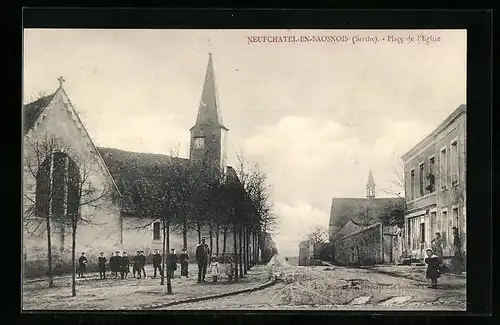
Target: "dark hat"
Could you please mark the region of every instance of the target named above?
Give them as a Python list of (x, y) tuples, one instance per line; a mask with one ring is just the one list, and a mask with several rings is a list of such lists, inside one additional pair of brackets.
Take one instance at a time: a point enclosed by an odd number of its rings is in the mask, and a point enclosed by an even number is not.
[(100, 252), (100, 254), (104, 254), (104, 252)]
[(119, 251), (114, 252), (118, 254), (121, 252)]
[(123, 252), (123, 254), (127, 254), (127, 252)]
[(83, 251), (81, 254), (85, 254)]
[(138, 250), (139, 251), (135, 251), (138, 253), (142, 252)]

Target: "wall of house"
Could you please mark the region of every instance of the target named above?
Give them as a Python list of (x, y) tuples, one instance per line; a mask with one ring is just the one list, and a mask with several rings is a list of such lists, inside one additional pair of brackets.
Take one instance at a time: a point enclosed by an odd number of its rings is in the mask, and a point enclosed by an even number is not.
[[(69, 103), (63, 93), (59, 91), (46, 111), (43, 122), (30, 131), (25, 138), (24, 154), (26, 158), (30, 153), (29, 147), (33, 144), (36, 139), (41, 139), (46, 136), (58, 138), (62, 144), (60, 149), (68, 154), (78, 165), (85, 161), (91, 168), (90, 182), (99, 193), (105, 186), (112, 189), (112, 183), (106, 172), (95, 153), (91, 144), (86, 140), (84, 131), (76, 126), (73, 120), (77, 117), (68, 111), (66, 107)], [(86, 252), (90, 260), (96, 258), (100, 251), (112, 251), (120, 245), (120, 227), (119, 204), (118, 200), (114, 201), (110, 198), (102, 200), (98, 210), (89, 217), (92, 224), (79, 225), (76, 240), (76, 251), (79, 256), (81, 252)], [(23, 250), (26, 263), (39, 264), (47, 259), (47, 241), (46, 228), (43, 224), (35, 232), (32, 224), (28, 225), (23, 226)], [(68, 263), (71, 258), (71, 235), (68, 229), (62, 229), (52, 224), (52, 249), (55, 263)], [(26, 211), (35, 199), (36, 182), (32, 174), (25, 170), (23, 182), (25, 199), (23, 201), (23, 205)], [(82, 215), (90, 215), (90, 207), (82, 207)], [(70, 152), (67, 152), (66, 148), (70, 148)]]
[[(406, 175), (407, 214), (405, 218), (405, 228), (408, 235), (406, 241), (409, 257), (423, 258), (425, 248), (430, 247), (430, 241), (434, 236), (434, 232), (440, 232), (444, 240), (443, 255), (449, 257), (453, 255), (453, 246), (452, 227), (458, 226), (463, 245), (463, 251), (466, 252), (466, 188), (465, 184), (466, 178), (466, 114), (461, 114), (447, 126), (419, 152), (405, 160)], [(423, 162), (425, 172), (428, 173), (429, 159), (433, 155), (435, 160), (434, 172), (435, 176), (435, 192), (424, 191), (424, 195), (420, 197), (419, 188), (419, 164)], [(457, 183), (452, 183), (452, 176), (450, 151), (454, 140), (458, 145), (458, 174)], [(411, 169), (415, 169), (415, 184), (414, 188), (415, 198), (411, 197)], [(420, 223), (425, 223), (425, 241), (421, 239)], [(442, 159), (441, 153), (442, 149), (446, 149), (446, 160)], [(425, 177), (425, 187), (429, 184)]]
[(335, 259), (337, 263), (345, 265), (371, 265), (383, 262), (382, 241), (382, 233), (381, 224), (377, 223), (363, 230), (339, 239), (334, 242)]

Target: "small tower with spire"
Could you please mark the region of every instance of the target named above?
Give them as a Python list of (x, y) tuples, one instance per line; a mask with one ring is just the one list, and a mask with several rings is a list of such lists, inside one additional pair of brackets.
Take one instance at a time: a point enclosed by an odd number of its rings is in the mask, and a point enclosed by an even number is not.
[(375, 187), (376, 187), (371, 168), (369, 171), (367, 186), (366, 184), (367, 190), (367, 197), (368, 199), (372, 199), (375, 198)]
[(224, 126), (220, 110), (220, 106), (214, 72), (214, 68), (211, 53), (209, 53), (208, 61), (197, 117), (195, 124), (190, 130), (191, 136), (189, 157), (191, 161), (206, 166), (208, 165), (219, 168), (221, 172), (225, 172), (226, 162), (226, 135), (229, 130)]

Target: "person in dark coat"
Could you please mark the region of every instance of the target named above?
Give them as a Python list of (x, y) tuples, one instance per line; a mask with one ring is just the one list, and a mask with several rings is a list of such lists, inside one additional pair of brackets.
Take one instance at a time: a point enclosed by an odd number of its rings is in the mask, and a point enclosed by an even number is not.
[(118, 274), (121, 270), (121, 258), (120, 253), (118, 250), (115, 254), (115, 259), (114, 272), (115, 278), (118, 278)]
[(106, 264), (107, 260), (104, 256), (104, 254), (102, 251), (98, 259), (98, 264), (100, 279), (106, 279)]
[(120, 263), (120, 267), (121, 279), (126, 279), (130, 271), (129, 267), (130, 261), (130, 260), (126, 252), (123, 252)]
[(111, 273), (111, 276), (114, 276), (114, 273), (116, 261), (115, 253), (111, 253), (111, 256), (109, 260), (109, 265)]
[(179, 256), (181, 267), (181, 276), (189, 277), (188, 274), (188, 268), (189, 256), (185, 248), (184, 248)]
[(161, 270), (162, 264), (162, 255), (161, 255), (159, 250), (157, 248), (156, 251), (154, 255), (153, 256), (153, 261), (154, 273), (153, 278), (156, 278), (157, 274), (157, 269), (158, 269), (160, 276), (162, 273), (162, 268)]
[(141, 276), (139, 269), (140, 251), (137, 251), (136, 254), (137, 255), (133, 257), (133, 274), (134, 278), (136, 277), (136, 273), (138, 274), (137, 277), (138, 278), (140, 278), (140, 274)]
[(174, 273), (177, 268), (177, 254), (175, 253), (175, 249), (171, 249), (171, 251), (167, 256), (167, 276), (171, 278), (174, 278)]
[(425, 262), (428, 266), (427, 267), (426, 278), (431, 280), (431, 284), (430, 288), (437, 288), (437, 280), (440, 276), (440, 264), (441, 262), (438, 256), (434, 254), (433, 250), (429, 248), (426, 250), (427, 258), (425, 258)]
[(82, 252), (82, 253), (78, 261), (79, 265), (78, 270), (78, 277), (80, 278), (84, 278), (84, 273), (86, 272), (87, 264), (88, 266), (88, 261), (85, 255), (86, 254)]
[(144, 251), (140, 251), (140, 255), (138, 257), (138, 266), (139, 280), (141, 277), (141, 270), (143, 273), (144, 278), (146, 278), (145, 266), (146, 264), (146, 256), (144, 255)]
[(208, 258), (210, 254), (209, 248), (207, 244), (205, 242), (205, 238), (202, 238), (201, 243), (197, 246), (196, 253), (196, 259), (198, 266), (198, 283), (205, 282), (205, 277), (207, 269), (208, 262)]

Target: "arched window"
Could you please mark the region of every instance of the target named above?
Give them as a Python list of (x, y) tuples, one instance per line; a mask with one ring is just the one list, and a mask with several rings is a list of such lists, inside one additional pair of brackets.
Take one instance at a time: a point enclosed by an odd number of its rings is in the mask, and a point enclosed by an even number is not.
[(55, 152), (46, 158), (39, 168), (36, 179), (36, 216), (42, 218), (51, 218), (56, 221), (78, 212), (80, 196), (80, 178), (78, 166), (67, 154), (60, 152)]

